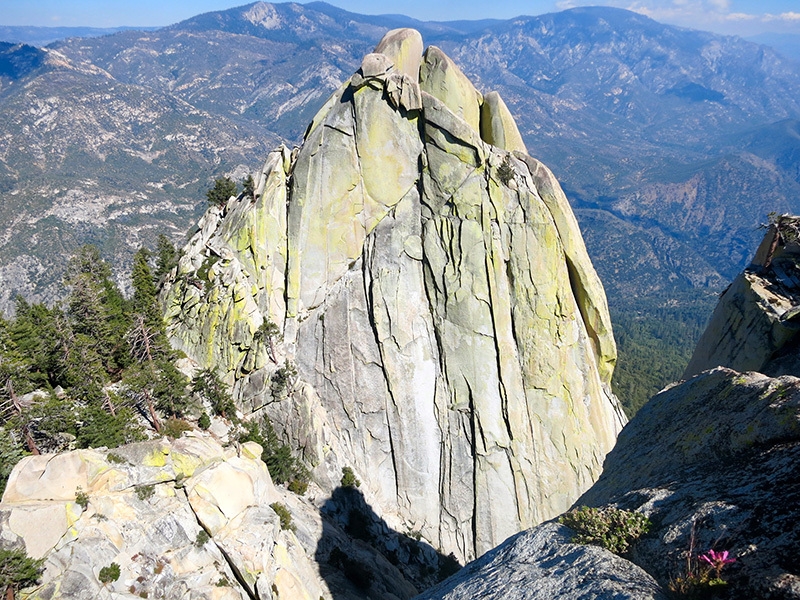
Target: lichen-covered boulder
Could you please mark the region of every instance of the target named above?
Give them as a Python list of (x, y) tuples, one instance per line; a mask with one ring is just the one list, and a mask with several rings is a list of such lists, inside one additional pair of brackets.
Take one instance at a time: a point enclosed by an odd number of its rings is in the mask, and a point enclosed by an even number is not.
[(481, 136), (488, 144), (510, 151), (517, 151), (527, 155), (527, 150), (521, 135), (511, 113), (498, 92), (492, 91), (485, 95), (481, 106), (480, 125)]
[(312, 467), (315, 481), (328, 493), (337, 487), (345, 465), (356, 471), (368, 502), (397, 531), (415, 530), (435, 548), (463, 559), (478, 556), (511, 535), (563, 512), (595, 479), (625, 419), (609, 387), (616, 354), (604, 292), (588, 257), (575, 218), (553, 174), (527, 153), (505, 105), (493, 94), (488, 104), (455, 64), (437, 48), (430, 46), (422, 58), (419, 33), (400, 29), (390, 33), (314, 117), (300, 150), (278, 149), (268, 157), (253, 198), (232, 199), (221, 218), (209, 216), (187, 246), (175, 277), (167, 281), (163, 295), (172, 343), (203, 366), (216, 368), (231, 383), (238, 406), (247, 413), (265, 413)]

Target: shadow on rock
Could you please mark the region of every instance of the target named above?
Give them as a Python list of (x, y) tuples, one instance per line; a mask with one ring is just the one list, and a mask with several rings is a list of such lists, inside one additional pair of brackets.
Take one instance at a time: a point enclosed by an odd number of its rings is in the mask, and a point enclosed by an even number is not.
[(353, 487), (337, 487), (322, 507), (323, 532), (316, 549), (315, 558), (334, 600), (378, 599), (385, 600), (411, 598), (459, 570), (461, 566), (453, 555), (445, 556), (423, 540), (394, 531), (372, 509), (360, 491)]

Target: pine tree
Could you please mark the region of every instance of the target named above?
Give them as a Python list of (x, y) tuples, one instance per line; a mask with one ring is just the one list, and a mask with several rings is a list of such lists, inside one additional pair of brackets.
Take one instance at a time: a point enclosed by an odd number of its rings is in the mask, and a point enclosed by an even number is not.
[(171, 241), (165, 235), (161, 234), (157, 238), (156, 261), (156, 267), (153, 275), (157, 285), (163, 279), (178, 262), (178, 253)]
[(238, 191), (238, 185), (228, 177), (222, 177), (216, 179), (213, 187), (206, 192), (208, 202), (214, 206), (224, 208), (230, 198), (237, 195)]
[(132, 301), (132, 307), (134, 315), (141, 315), (148, 328), (160, 331), (164, 330), (163, 318), (158, 307), (157, 296), (157, 289), (149, 262), (151, 257), (150, 251), (145, 248), (140, 248), (134, 256), (131, 276), (134, 291)]
[(243, 180), (243, 192), (244, 196), (251, 199), (255, 200), (255, 183), (253, 178), (250, 174)]
[(126, 388), (146, 409), (154, 428), (160, 431), (160, 422), (156, 413), (156, 408), (170, 416), (180, 417), (185, 410), (188, 400), (186, 392), (186, 378), (177, 370), (172, 361), (174, 357), (168, 342), (164, 322), (157, 304), (156, 289), (149, 263), (150, 252), (141, 248), (135, 255), (132, 273), (132, 280), (134, 291), (132, 304), (133, 312), (130, 326), (126, 335), (129, 351), (136, 365), (128, 369), (125, 379)]
[(72, 331), (76, 337), (82, 334), (81, 344), (91, 346), (93, 351), (99, 356), (106, 373), (111, 374), (118, 372), (120, 367), (115, 360), (123, 344), (122, 336), (124, 332), (121, 326), (125, 308), (121, 293), (111, 279), (111, 269), (101, 257), (97, 248), (91, 245), (83, 245), (69, 261), (64, 282), (72, 289), (67, 301), (67, 313)]
[(211, 406), (213, 414), (234, 420), (236, 420), (235, 406), (233, 400), (228, 392), (226, 387), (219, 377), (216, 372), (210, 369), (205, 369), (198, 372), (192, 380), (192, 392), (197, 394), (208, 401)]

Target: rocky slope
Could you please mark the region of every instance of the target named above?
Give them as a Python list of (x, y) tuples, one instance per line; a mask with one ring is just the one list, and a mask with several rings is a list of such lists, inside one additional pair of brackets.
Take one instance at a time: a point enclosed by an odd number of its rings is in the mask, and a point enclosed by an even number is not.
[[(271, 584), (276, 581), (287, 593), (297, 579), (314, 572), (294, 535), (280, 530), (279, 519), (268, 504), (282, 500), (259, 457), (262, 449), (253, 443), (226, 450), (209, 437), (188, 437), (172, 442), (167, 440), (139, 443), (110, 451), (86, 450), (57, 455), (28, 456), (13, 471), (0, 508), (4, 546), (23, 547), (32, 558), (46, 557), (44, 578), (32, 598), (138, 597), (142, 593), (161, 598), (253, 598), (257, 587), (269, 597)], [(114, 562), (120, 566), (120, 579), (105, 586), (98, 580), (99, 569)], [(76, 493), (83, 492), (89, 500), (78, 503)], [(247, 595), (237, 584), (237, 579), (250, 589)], [(281, 554), (287, 558), (282, 566), (274, 557)], [(203, 544), (201, 531), (213, 539)], [(318, 598), (320, 585), (310, 591)]]
[[(265, 412), (306, 459), (324, 490), (335, 488), (343, 466), (351, 466), (364, 483), (365, 497), (395, 530), (416, 530), (437, 549), (463, 559), (478, 556), (513, 533), (563, 511), (593, 480), (624, 419), (608, 387), (616, 356), (603, 289), (587, 255), (575, 220), (557, 181), (547, 168), (527, 154), (511, 115), (497, 93), (480, 94), (442, 50), (432, 46), (423, 53), (422, 37), (413, 30), (392, 31), (314, 118), (299, 151), (277, 150), (268, 157), (252, 198), (242, 196), (207, 212), (163, 292), (173, 343), (202, 365), (216, 367), (233, 387), (239, 406), (249, 413)], [(272, 322), (283, 338), (264, 329)]]
[(668, 598), (670, 584), (687, 576), (687, 563), (699, 575), (702, 565), (697, 556), (710, 550), (727, 551), (737, 560), (722, 571), (727, 585), (717, 588), (719, 598), (800, 598), (800, 574), (797, 569), (799, 544), (797, 524), (800, 490), (797, 465), (800, 458), (800, 379), (789, 375), (774, 379), (753, 372), (741, 374), (727, 369), (716, 369), (699, 375), (656, 396), (626, 425), (597, 482), (575, 505), (611, 506), (643, 512), (654, 524), (651, 532), (639, 541), (629, 556), (622, 558), (600, 548), (571, 544), (572, 530), (552, 522), (519, 534), (420, 597), (454, 600), (472, 598), (576, 599), (607, 593), (621, 599)]

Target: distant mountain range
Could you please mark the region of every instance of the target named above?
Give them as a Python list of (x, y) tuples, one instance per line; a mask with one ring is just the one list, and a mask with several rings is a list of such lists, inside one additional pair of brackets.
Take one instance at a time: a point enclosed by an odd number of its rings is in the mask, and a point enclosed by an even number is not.
[(98, 37), (132, 29), (147, 30), (158, 29), (154, 27), (134, 27), (97, 28), (89, 27), (51, 27), (29, 26), (0, 26), (0, 40), (14, 44), (21, 43), (34, 46), (45, 46), (51, 43), (69, 38), (81, 38)]
[(744, 38), (750, 41), (769, 46), (785, 56), (795, 60), (800, 60), (800, 34), (780, 33), (770, 33), (768, 32)]
[(769, 212), (800, 212), (800, 64), (769, 48), (740, 38), (670, 27), (632, 12), (605, 7), (581, 8), (541, 16), (474, 22), (421, 22), (400, 15), (368, 16), (350, 13), (321, 2), (302, 5), (260, 3), (204, 14), (166, 28), (59, 41), (46, 47), (0, 44), (0, 220), (0, 308), (7, 309), (15, 292), (36, 299), (54, 300), (66, 257), (79, 243), (94, 242), (123, 272), (133, 251), (166, 230), (178, 241), (205, 207), (204, 189), (221, 173), (241, 178), (255, 169), (277, 142), (297, 143), (310, 119), (331, 92), (358, 68), (361, 58), (390, 27), (416, 27), (428, 43), (442, 47), (483, 91), (498, 90), (513, 111), (531, 154), (550, 165), (569, 194), (613, 306), (623, 306), (642, 298), (664, 303), (687, 290), (718, 290), (746, 264)]

